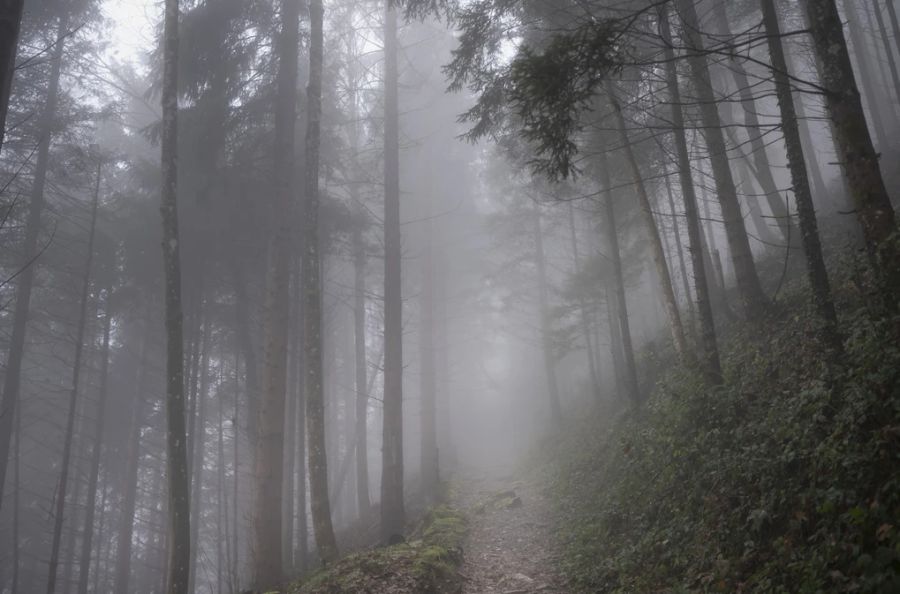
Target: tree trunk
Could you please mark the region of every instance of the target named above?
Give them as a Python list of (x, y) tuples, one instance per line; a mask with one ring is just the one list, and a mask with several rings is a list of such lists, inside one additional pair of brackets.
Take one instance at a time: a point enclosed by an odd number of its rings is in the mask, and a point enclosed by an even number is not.
[(900, 53), (900, 21), (899, 23), (893, 0), (883, 0), (887, 8), (895, 45), (898, 53)]
[(385, 540), (403, 533), (405, 524), (403, 451), (402, 377), (403, 373), (402, 338), (401, 235), (400, 216), (399, 163), (398, 51), (396, 10), (389, 6), (386, 11), (384, 40), (385, 66), (384, 98), (385, 104), (384, 157), (385, 208), (384, 229), (385, 259), (384, 286), (384, 333), (385, 351), (383, 405), (382, 479), (381, 488), (381, 533)]
[[(51, 68), (46, 101), (41, 117), (40, 132), (29, 211), (27, 217), (23, 250), (24, 256), (20, 266), (21, 270), (16, 289), (15, 310), (4, 379), (2, 404), (0, 408), (0, 508), (2, 508), (3, 492), (16, 407), (19, 399), (21, 384), (21, 374), (30, 304), (37, 258), (41, 255), (37, 245), (41, 229), (41, 218), (45, 203), (44, 189), (46, 184), (52, 130), (57, 111), (61, 66), (65, 38), (68, 28), (68, 17), (65, 13), (59, 20), (55, 45), (50, 58)], [(7, 43), (4, 37), (1, 43)]]
[(314, 535), (319, 555), (323, 563), (330, 563), (339, 556), (332, 523), (328, 486), (328, 471), (326, 455), (326, 436), (322, 346), (321, 257), (319, 239), (319, 185), (323, 52), (323, 11), (322, 0), (311, 0), (309, 5), (310, 15), (310, 67), (307, 94), (308, 99), (305, 162), (305, 235), (302, 259), (304, 325), (304, 339), (306, 360), (305, 389), (307, 412), (308, 454), (311, 506)]
[(871, 10), (874, 14), (878, 30), (878, 35), (885, 53), (886, 60), (888, 64), (893, 86), (895, 106), (900, 100), (900, 76), (892, 47), (891, 47), (883, 15), (879, 6), (877, 0), (870, 0)]
[[(844, 5), (849, 33), (859, 71), (859, 82), (862, 86), (863, 96), (868, 107), (873, 131), (879, 148), (883, 149), (890, 145), (884, 135), (886, 130), (884, 118), (879, 103), (879, 99), (874, 87), (874, 76), (870, 68), (870, 60), (866, 45), (866, 35), (859, 22), (859, 13), (854, 0), (844, 0)], [(813, 23), (813, 35), (815, 40), (817, 23)], [(825, 63), (825, 69), (833, 69), (834, 65)], [(814, 0), (813, 4), (822, 4)], [(831, 60), (835, 61), (836, 55)], [(816, 7), (817, 11), (822, 9)]]
[(607, 84), (607, 89), (615, 114), (617, 131), (630, 168), (647, 235), (650, 241), (650, 248), (661, 293), (661, 297), (665, 308), (675, 350), (681, 360), (686, 363), (691, 363), (692, 355), (688, 347), (673, 287), (670, 273), (658, 227), (654, 219), (652, 207), (637, 160), (634, 154), (630, 138), (625, 127), (625, 123), (621, 108), (611, 84)]
[(670, 27), (667, 7), (661, 6), (659, 10), (660, 33), (665, 47), (666, 69), (666, 77), (670, 98), (674, 142), (677, 153), (679, 176), (685, 210), (685, 216), (694, 281), (694, 290), (696, 297), (701, 331), (699, 344), (703, 369), (709, 381), (716, 384), (721, 383), (721, 371), (715, 325), (709, 288), (708, 272), (704, 259), (706, 249), (703, 244), (703, 235), (697, 202), (689, 152), (684, 130), (684, 120), (681, 97), (674, 52), (672, 48)]
[(545, 371), (551, 420), (556, 427), (560, 426), (562, 421), (561, 405), (556, 370), (556, 354), (552, 334), (552, 325), (547, 288), (548, 284), (548, 279), (546, 271), (546, 260), (544, 251), (540, 209), (540, 205), (535, 205), (533, 215), (533, 226), (536, 268), (537, 272), (538, 310), (540, 329), (541, 348)]
[[(592, 389), (595, 398), (599, 400), (601, 393), (600, 381), (595, 360), (595, 350), (592, 339), (590, 318), (586, 300), (583, 294), (579, 290), (578, 299), (579, 314), (584, 337)], [(570, 201), (568, 206), (569, 224), (574, 270), (574, 274), (578, 274), (581, 266), (573, 205)]]
[(255, 461), (256, 478), (254, 504), (253, 582), (258, 588), (265, 589), (281, 584), (283, 578), (282, 525), (285, 401), (286, 397), (291, 235), (290, 223), (293, 213), (295, 137), (299, 39), (299, 0), (281, 0), (281, 31), (278, 42), (278, 65), (275, 116), (274, 168), (275, 195), (271, 221), (275, 228), (269, 244), (264, 315), (264, 367), (261, 403), (258, 411), (257, 442)]
[(189, 486), (187, 466), (186, 434), (184, 400), (184, 356), (180, 245), (177, 202), (177, 170), (178, 92), (177, 85), (179, 0), (166, 0), (164, 23), (164, 61), (162, 95), (161, 169), (162, 176), (161, 208), (163, 232), (163, 255), (165, 298), (166, 360), (166, 462), (168, 510), (167, 567), (166, 587), (168, 594), (188, 594), (191, 548)]
[(606, 154), (601, 152), (600, 156), (601, 160), (600, 166), (601, 184), (604, 189), (605, 217), (605, 232), (609, 244), (615, 281), (616, 311), (618, 315), (618, 329), (622, 346), (622, 354), (624, 361), (624, 382), (628, 397), (636, 406), (643, 400), (640, 394), (627, 306), (625, 295), (625, 288), (615, 214), (615, 209), (612, 199), (611, 185)]
[(354, 314), (355, 366), (356, 399), (355, 424), (356, 446), (355, 450), (356, 468), (357, 503), (360, 517), (366, 519), (370, 512), (371, 503), (369, 493), (367, 416), (369, 394), (367, 388), (368, 378), (366, 344), (366, 301), (365, 297), (366, 265), (366, 257), (361, 228), (362, 220), (354, 227), (353, 238), (354, 262)]
[(782, 127), (797, 207), (801, 237), (807, 264), (807, 270), (815, 307), (824, 325), (823, 336), (827, 345), (832, 349), (833, 355), (841, 353), (841, 342), (838, 334), (836, 313), (822, 251), (815, 211), (809, 184), (799, 128), (795, 111), (786, 61), (782, 44), (777, 12), (773, 0), (761, 0), (763, 23), (767, 37), (777, 98), (782, 120)]
[(834, 0), (818, 0), (805, 3), (815, 51), (822, 66), (822, 82), (826, 106), (840, 151), (839, 159), (843, 164), (867, 249), (875, 264), (882, 285), (887, 305), (892, 308), (896, 307), (897, 296), (900, 291), (900, 250), (896, 241), (890, 239), (896, 231), (895, 214), (886, 189), (878, 161), (878, 155), (873, 147), (843, 32), (842, 23)]
[(434, 350), (435, 338), (435, 282), (433, 248), (433, 231), (430, 218), (426, 223), (425, 250), (423, 261), (423, 281), (420, 304), (420, 328), (419, 339), (420, 343), (421, 451), (420, 457), (422, 489), (426, 502), (433, 503), (437, 495), (440, 480), (437, 436), (435, 354)]
[[(788, 210), (772, 174), (772, 166), (769, 161), (758, 115), (759, 110), (754, 97), (754, 89), (740, 60), (729, 60), (727, 67), (735, 82), (743, 111), (745, 127), (749, 138), (752, 156), (760, 185), (770, 209), (784, 239), (798, 235), (789, 229), (792, 223)], [(712, 2), (712, 11), (719, 33), (729, 40), (733, 37), (728, 21), (725, 2)], [(734, 145), (740, 146), (739, 142)]]
[(102, 162), (98, 158), (95, 185), (91, 208), (91, 220), (89, 228), (88, 242), (83, 274), (72, 373), (72, 383), (69, 394), (69, 402), (61, 465), (61, 470), (55, 505), (53, 534), (49, 561), (47, 594), (55, 594), (58, 566), (71, 457), (81, 373), (84, 337), (86, 327), (90, 284), (94, 253), (94, 247), (102, 168)]
[(14, 73), (20, 27), (24, 8), (25, 0), (1, 0), (0, 5), (0, 149), (3, 146), (5, 126)]
[(144, 418), (143, 412), (148, 372), (149, 325), (147, 319), (151, 308), (145, 305), (144, 318), (141, 330), (141, 337), (136, 398), (132, 410), (132, 415), (129, 427), (129, 437), (125, 480), (120, 508), (120, 517), (116, 540), (117, 545), (114, 575), (114, 594), (129, 594), (133, 591), (129, 586), (131, 574), (132, 547), (140, 454), (141, 429)]
[(709, 66), (704, 53), (704, 43), (699, 32), (699, 24), (693, 0), (678, 0), (677, 5), (684, 23), (684, 34), (689, 50), (689, 62), (698, 96), (706, 141), (713, 169), (718, 199), (720, 203), (737, 283), (746, 319), (755, 319), (766, 309), (767, 299), (762, 289), (755, 266), (729, 162), (716, 100), (710, 80)]
[(200, 339), (200, 358), (197, 371), (199, 382), (199, 387), (195, 395), (197, 414), (194, 422), (194, 429), (189, 451), (192, 457), (190, 472), (191, 478), (190, 502), (191, 524), (191, 541), (189, 592), (196, 592), (197, 562), (200, 546), (199, 532), (202, 513), (202, 492), (205, 451), (206, 401), (208, 396), (210, 335), (210, 322), (205, 310), (202, 288), (198, 295), (199, 324), (203, 327)]

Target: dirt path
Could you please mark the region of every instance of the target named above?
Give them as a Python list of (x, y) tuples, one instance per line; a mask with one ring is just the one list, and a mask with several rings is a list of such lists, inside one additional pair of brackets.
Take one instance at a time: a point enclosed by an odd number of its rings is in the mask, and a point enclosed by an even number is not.
[(533, 480), (497, 479), (475, 479), (464, 480), (461, 499), (470, 519), (470, 532), (464, 551), (465, 557), (461, 572), (465, 580), (464, 594), (525, 594), (529, 593), (562, 594), (568, 592), (559, 571), (558, 554), (552, 534), (552, 522), (549, 503)]

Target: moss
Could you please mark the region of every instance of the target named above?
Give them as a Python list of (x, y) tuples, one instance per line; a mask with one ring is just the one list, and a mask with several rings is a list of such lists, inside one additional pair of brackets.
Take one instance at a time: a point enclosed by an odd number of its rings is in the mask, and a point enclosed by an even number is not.
[(466, 520), (458, 511), (448, 505), (440, 505), (430, 510), (426, 515), (418, 532), (420, 537), (407, 543), (373, 549), (348, 556), (293, 585), (290, 591), (295, 594), (357, 594), (363, 592), (375, 594), (381, 592), (419, 594), (451, 594), (461, 591), (461, 579), (457, 569), (462, 560), (462, 547), (467, 531)]

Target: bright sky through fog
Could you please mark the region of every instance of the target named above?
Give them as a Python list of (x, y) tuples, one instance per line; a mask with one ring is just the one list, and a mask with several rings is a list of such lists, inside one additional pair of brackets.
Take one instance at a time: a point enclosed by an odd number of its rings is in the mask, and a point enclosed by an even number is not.
[(103, 0), (103, 15), (112, 22), (110, 54), (117, 60), (131, 62), (136, 64), (141, 62), (145, 54), (154, 46), (154, 28), (159, 18), (162, 3), (151, 0)]

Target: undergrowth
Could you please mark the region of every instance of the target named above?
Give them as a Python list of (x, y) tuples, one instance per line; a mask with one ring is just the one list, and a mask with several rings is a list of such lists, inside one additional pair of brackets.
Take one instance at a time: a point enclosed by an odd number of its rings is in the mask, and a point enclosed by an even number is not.
[(900, 318), (880, 319), (863, 308), (850, 311), (848, 303), (859, 303), (849, 281), (837, 291), (843, 297), (845, 354), (828, 373), (823, 350), (818, 346), (805, 292), (799, 287), (787, 288), (777, 319), (759, 326), (733, 327), (721, 345), (725, 385), (709, 389), (696, 372), (672, 365), (660, 376), (649, 403), (640, 413), (622, 412), (615, 419), (600, 414), (579, 421), (552, 453), (555, 475), (551, 486), (558, 496), (565, 570), (575, 590), (587, 592), (775, 592), (796, 593), (833, 592), (900, 593), (900, 345), (897, 341)]
[(460, 591), (461, 578), (457, 570), (462, 560), (462, 544), (467, 532), (467, 523), (465, 517), (455, 509), (446, 505), (440, 505), (430, 510), (409, 542), (360, 552), (346, 557), (324, 568), (301, 582), (294, 585), (289, 591), (294, 594), (355, 594), (359, 593), (452, 594)]

